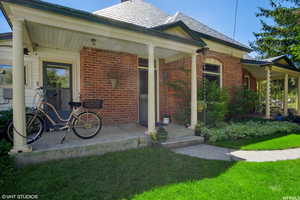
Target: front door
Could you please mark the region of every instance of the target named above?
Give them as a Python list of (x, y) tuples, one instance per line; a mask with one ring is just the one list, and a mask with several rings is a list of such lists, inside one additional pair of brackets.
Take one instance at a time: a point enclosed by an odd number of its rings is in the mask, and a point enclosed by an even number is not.
[[(146, 126), (148, 125), (148, 69), (139, 69), (139, 109), (139, 121), (141, 125)], [(156, 75), (155, 73), (155, 91), (156, 89)], [(156, 103), (156, 91), (155, 93), (155, 105)]]
[(67, 117), (71, 110), (69, 103), (72, 99), (72, 66), (71, 64), (59, 63), (49, 62), (45, 62), (43, 63), (44, 69), (44, 88), (46, 96), (45, 99), (48, 102), (52, 104), (63, 117)]

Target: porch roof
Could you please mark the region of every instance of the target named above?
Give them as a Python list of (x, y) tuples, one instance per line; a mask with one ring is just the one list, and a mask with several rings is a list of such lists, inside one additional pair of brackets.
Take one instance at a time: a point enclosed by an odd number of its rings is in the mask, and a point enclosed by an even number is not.
[[(255, 65), (261, 67), (270, 66), (270, 65), (278, 67), (284, 69), (291, 70), (296, 72), (300, 72), (300, 69), (296, 67), (293, 63), (288, 57), (287, 55), (280, 55), (282, 56), (273, 57), (266, 59), (257, 60), (253, 59), (241, 59), (241, 63), (251, 65)], [(280, 62), (280, 60), (284, 60), (285, 61), (284, 63)]]
[(9, 32), (5, 33), (0, 33), (0, 40), (8, 40), (12, 39), (12, 32)]
[(9, 23), (12, 28), (12, 25), (1, 2), (5, 2), (19, 5), (48, 12), (79, 19), (88, 21), (117, 28), (124, 29), (144, 34), (182, 43), (196, 46), (200, 47), (207, 46), (203, 41), (199, 40), (184, 38), (166, 33), (156, 30), (147, 28), (133, 24), (120, 21), (101, 16), (84, 11), (71, 8), (59, 5), (41, 1), (37, 0), (23, 1), (25, 0), (0, 0), (1, 5), (1, 9)]

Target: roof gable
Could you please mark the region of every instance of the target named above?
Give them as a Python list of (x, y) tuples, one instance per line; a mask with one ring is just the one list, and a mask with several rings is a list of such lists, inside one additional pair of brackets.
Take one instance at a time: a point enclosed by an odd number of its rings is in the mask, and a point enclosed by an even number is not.
[(204, 44), (206, 43), (198, 37), (185, 23), (181, 21), (177, 21), (177, 22), (165, 24), (158, 26), (154, 27), (153, 29), (165, 32), (172, 34), (174, 34), (183, 37), (188, 37), (188, 38), (200, 41)]

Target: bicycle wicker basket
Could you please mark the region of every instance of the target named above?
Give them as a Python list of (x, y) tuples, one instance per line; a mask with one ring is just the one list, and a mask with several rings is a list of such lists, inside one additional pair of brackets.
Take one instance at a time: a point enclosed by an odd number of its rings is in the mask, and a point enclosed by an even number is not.
[(84, 107), (82, 108), (91, 109), (102, 109), (103, 107), (103, 100), (97, 99), (86, 99), (88, 100), (84, 100), (82, 106)]

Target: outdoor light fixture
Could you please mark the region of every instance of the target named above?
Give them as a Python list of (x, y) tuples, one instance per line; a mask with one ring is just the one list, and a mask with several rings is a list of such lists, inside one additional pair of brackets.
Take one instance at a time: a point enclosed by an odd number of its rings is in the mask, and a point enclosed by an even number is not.
[(96, 39), (92, 38), (91, 41), (93, 46), (97, 45), (96, 44)]

